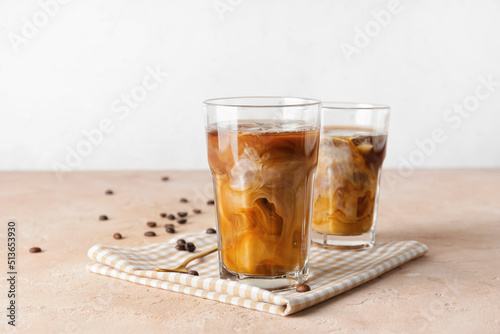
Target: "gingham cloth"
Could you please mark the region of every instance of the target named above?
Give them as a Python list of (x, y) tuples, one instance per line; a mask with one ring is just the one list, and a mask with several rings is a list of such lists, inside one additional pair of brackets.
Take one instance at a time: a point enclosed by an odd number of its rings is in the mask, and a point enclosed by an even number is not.
[[(219, 278), (217, 252), (191, 262), (188, 268), (199, 271), (200, 276), (177, 273), (165, 273), (152, 271), (151, 268), (160, 267), (172, 268), (180, 265), (186, 258), (216, 245), (216, 236), (203, 233), (179, 235), (169, 242), (156, 244), (135, 248), (108, 246), (97, 244), (89, 250), (88, 255), (93, 261), (86, 266), (88, 271), (149, 286), (173, 291), (283, 316), (289, 315), (333, 297), (362, 284), (406, 262), (421, 256), (427, 252), (427, 246), (416, 241), (406, 241), (379, 243), (369, 249), (358, 251), (333, 250), (312, 246), (310, 257), (310, 274), (307, 283), (312, 290), (303, 294), (294, 291), (270, 292), (260, 288)], [(177, 238), (182, 238), (189, 242), (193, 242), (197, 247), (195, 253), (175, 250), (175, 246)]]

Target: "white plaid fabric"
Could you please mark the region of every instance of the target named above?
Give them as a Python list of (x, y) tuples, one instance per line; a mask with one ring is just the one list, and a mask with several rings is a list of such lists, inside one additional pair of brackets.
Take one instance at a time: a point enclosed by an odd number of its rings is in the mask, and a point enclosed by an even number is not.
[(198, 271), (201, 276), (195, 276), (178, 273), (161, 273), (150, 270), (156, 267), (176, 267), (195, 253), (183, 252), (175, 249), (176, 239), (182, 238), (197, 245), (196, 253), (216, 245), (216, 235), (209, 235), (204, 233), (178, 235), (175, 239), (166, 243), (154, 244), (137, 248), (127, 248), (97, 244), (89, 250), (88, 255), (93, 261), (87, 265), (87, 271), (125, 280), (140, 284), (191, 295), (247, 308), (285, 316), (319, 303), (360, 285), (406, 262), (421, 256), (427, 252), (427, 246), (416, 241), (407, 241), (380, 243), (369, 249), (354, 251), (326, 249), (312, 245), (310, 257), (310, 274), (307, 283), (312, 290), (303, 294), (292, 291), (272, 292), (242, 283), (220, 279), (218, 275), (218, 261), (216, 252), (190, 263), (189, 268)]

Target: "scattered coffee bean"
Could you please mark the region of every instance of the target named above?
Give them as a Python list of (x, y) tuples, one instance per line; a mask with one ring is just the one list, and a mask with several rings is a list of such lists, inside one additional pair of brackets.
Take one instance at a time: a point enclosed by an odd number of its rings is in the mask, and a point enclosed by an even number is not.
[(157, 223), (156, 225), (156, 222), (149, 221), (151, 222), (147, 222), (147, 226), (150, 227), (156, 227)]
[(214, 200), (208, 200), (207, 203), (207, 205), (214, 205), (215, 204)]
[(168, 176), (164, 176), (164, 178), (163, 176), (161, 180), (164, 181), (168, 181), (169, 179), (169, 177)]
[(107, 195), (113, 195), (113, 191), (112, 190), (108, 190), (104, 193)]
[(171, 214), (170, 214), (166, 217), (170, 220), (175, 220), (176, 219), (175, 215)]
[(299, 292), (307, 292), (311, 290), (310, 286), (309, 286), (305, 284), (300, 284), (296, 286), (296, 291)]
[(193, 209), (193, 212), (196, 214), (200, 214), (203, 212), (199, 209)]
[(199, 273), (197, 271), (193, 270), (189, 270), (188, 273), (189, 275), (198, 276), (199, 276)]
[(187, 242), (183, 239), (178, 239), (177, 242), (177, 244), (181, 245), (185, 245), (186, 243)]
[(188, 203), (188, 200), (185, 198), (181, 198), (180, 201), (182, 203)]
[(160, 213), (160, 216), (163, 218), (167, 217), (167, 214), (165, 213)]
[(187, 221), (188, 220), (184, 218), (182, 219), (177, 220), (178, 223), (181, 224), (185, 224)]
[(101, 215), (100, 217), (99, 215), (99, 220), (104, 221), (110, 219), (105, 215)]
[(38, 253), (42, 251), (40, 247), (33, 247), (29, 249), (29, 252), (32, 253)]
[(207, 234), (215, 234), (217, 233), (215, 229), (213, 228), (208, 228), (206, 231)]
[(166, 232), (171, 233), (175, 233), (175, 228), (173, 226), (169, 226), (167, 227), (166, 228)]
[(182, 251), (186, 250), (186, 245), (182, 244), (178, 244), (174, 247), (178, 250), (184, 250)]
[(170, 224), (165, 224), (164, 226), (165, 228), (170, 227), (174, 227), (174, 224), (168, 223)]
[(186, 217), (187, 216), (187, 212), (179, 212), (176, 214), (180, 217)]
[(156, 233), (152, 231), (147, 231), (149, 232), (145, 232), (144, 235), (150, 237), (156, 236)]
[(114, 239), (122, 239), (122, 235), (119, 233), (115, 233), (113, 236)]
[(186, 245), (186, 250), (189, 252), (194, 252), (196, 248), (196, 247), (193, 243), (189, 242)]

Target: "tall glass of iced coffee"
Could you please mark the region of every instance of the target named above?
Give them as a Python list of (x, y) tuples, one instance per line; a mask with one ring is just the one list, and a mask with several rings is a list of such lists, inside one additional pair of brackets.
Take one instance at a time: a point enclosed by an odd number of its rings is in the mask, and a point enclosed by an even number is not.
[(314, 177), (317, 165), (320, 132), (321, 102), (316, 100), (290, 97), (240, 97), (212, 99), (204, 102), (208, 148), (208, 161), (213, 177), (218, 227), (219, 265), (220, 277), (239, 281), (271, 290), (287, 289), (301, 283), (307, 278)]
[(390, 107), (381, 105), (350, 103), (334, 103), (324, 102), (322, 110), (322, 121), (321, 138), (317, 173), (315, 181), (312, 232), (312, 242), (328, 247), (335, 247), (352, 249), (369, 247), (373, 246), (375, 238), (375, 226), (377, 214), (377, 205), (379, 194), (379, 183), (382, 165), (386, 152), (387, 135)]

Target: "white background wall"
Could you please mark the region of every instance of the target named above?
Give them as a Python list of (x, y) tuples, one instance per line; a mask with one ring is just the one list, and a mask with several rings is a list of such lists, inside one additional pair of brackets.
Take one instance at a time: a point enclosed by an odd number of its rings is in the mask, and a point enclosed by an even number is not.
[[(201, 101), (213, 97), (251, 95), (282, 95), (310, 97), (327, 100), (376, 102), (393, 106), (386, 167), (398, 167), (402, 161), (411, 161), (412, 167), (500, 167), (500, 1), (402, 1), (398, 1), (223, 0), (219, 1), (127, 0), (106, 0), (40, 1), (0, 0), (0, 170), (50, 170), (59, 164), (75, 170), (94, 169), (207, 169)], [(121, 98), (134, 92), (140, 98), (142, 80), (156, 67), (169, 74), (133, 108), (127, 107)], [(98, 128), (104, 118), (113, 129), (89, 148), (83, 132)], [(416, 142), (431, 138), (434, 129), (441, 129), (446, 139), (423, 153)], [(445, 113), (463, 102), (470, 111), (463, 116)], [(80, 160), (74, 157), (67, 161), (68, 152), (79, 149), (87, 155)], [(488, 91), (481, 79), (497, 82)], [(363, 38), (359, 30), (367, 31), (371, 37)], [(357, 52), (348, 56), (347, 49)]]

